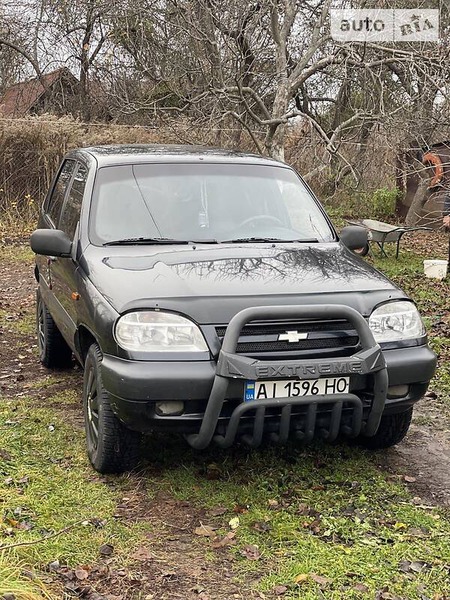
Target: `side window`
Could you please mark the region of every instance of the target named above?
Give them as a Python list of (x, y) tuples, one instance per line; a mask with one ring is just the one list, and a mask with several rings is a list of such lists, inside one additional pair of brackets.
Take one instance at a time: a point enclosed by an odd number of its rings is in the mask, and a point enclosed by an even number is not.
[(88, 173), (87, 167), (80, 163), (79, 163), (67, 198), (59, 224), (60, 229), (67, 233), (71, 240), (73, 239), (80, 215), (83, 197), (87, 179)]
[(66, 191), (71, 179), (75, 166), (75, 162), (72, 160), (66, 160), (58, 177), (48, 204), (47, 211), (46, 211), (55, 226), (57, 227), (61, 210), (64, 200)]

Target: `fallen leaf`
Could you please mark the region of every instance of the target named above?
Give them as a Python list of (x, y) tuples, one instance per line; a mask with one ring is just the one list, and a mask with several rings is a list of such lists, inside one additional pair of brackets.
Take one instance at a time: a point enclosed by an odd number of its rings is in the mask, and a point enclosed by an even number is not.
[(59, 560), (55, 560), (48, 565), (49, 570), (55, 572), (59, 570), (60, 568), (60, 564)]
[(5, 461), (10, 461), (12, 457), (8, 451), (4, 449), (0, 449), (0, 458)]
[(236, 533), (233, 531), (229, 531), (223, 538), (214, 540), (212, 543), (212, 547), (215, 548), (221, 548), (232, 545), (236, 542), (234, 540)]
[(270, 524), (264, 521), (256, 521), (251, 525), (252, 529), (253, 529), (258, 532), (263, 533), (270, 531), (272, 528)]
[(229, 525), (232, 530), (238, 529), (240, 522), (239, 517), (235, 517), (231, 519), (230, 518)]
[(22, 571), (21, 571), (23, 576), (31, 580), (36, 580), (36, 574), (31, 570), (26, 569), (22, 569)]
[(243, 514), (248, 512), (249, 506), (247, 505), (237, 505), (233, 508), (233, 512), (237, 514)]
[(302, 515), (309, 515), (310, 513), (310, 508), (307, 504), (303, 503), (300, 503), (297, 509), (297, 514)]
[(332, 581), (332, 580), (326, 577), (318, 575), (314, 573), (310, 573), (309, 575), (311, 579), (319, 585), (319, 586), (324, 587), (328, 586)]
[(228, 510), (224, 507), (219, 507), (221, 506), (213, 508), (209, 511), (209, 515), (214, 517), (215, 516), (220, 516), (226, 513), (227, 511)]
[(258, 546), (254, 545), (247, 545), (241, 552), (242, 555), (248, 559), (253, 561), (258, 560), (261, 556)]
[(194, 533), (194, 534), (198, 536), (211, 537), (215, 536), (215, 531), (213, 527), (206, 525), (201, 524), (199, 527), (195, 528)]
[(427, 563), (423, 561), (414, 561), (402, 560), (399, 564), (399, 571), (406, 573), (411, 573), (409, 572), (419, 573), (427, 567)]
[(104, 544), (100, 546), (99, 551), (100, 555), (105, 556), (109, 556), (113, 554), (114, 548), (111, 544)]
[(364, 584), (358, 583), (357, 583), (352, 586), (352, 587), (355, 591), (359, 591), (360, 592), (365, 593), (369, 592), (369, 587)]
[(152, 559), (152, 555), (149, 549), (144, 547), (139, 547), (131, 557), (135, 560), (144, 562)]
[(406, 560), (402, 560), (399, 564), (399, 569), (401, 572), (408, 573), (410, 570), (410, 561)]
[(269, 509), (270, 508), (277, 508), (279, 505), (278, 501), (274, 499), (270, 499), (268, 502)]
[(405, 482), (410, 483), (415, 483), (417, 481), (415, 477), (405, 475), (404, 478)]
[(273, 593), (278, 596), (284, 595), (288, 590), (287, 586), (279, 585), (273, 588)]
[(425, 528), (410, 528), (408, 531), (408, 535), (412, 536), (417, 537), (425, 538), (429, 536), (429, 531)]
[(375, 600), (401, 600), (401, 598), (389, 592), (387, 588), (383, 588), (376, 593)]
[(301, 584), (305, 582), (309, 579), (309, 575), (304, 573), (298, 575), (294, 578), (294, 582), (297, 584)]
[(413, 561), (412, 563), (411, 561), (410, 567), (411, 571), (418, 573), (419, 573), (423, 570), (428, 566), (426, 562), (422, 561)]
[(75, 577), (79, 580), (84, 580), (88, 578), (89, 574), (86, 570), (79, 568), (81, 569), (77, 569), (74, 571)]
[(167, 571), (163, 573), (162, 572), (162, 577), (165, 578), (172, 578), (177, 576), (177, 572), (174, 570), (170, 571)]

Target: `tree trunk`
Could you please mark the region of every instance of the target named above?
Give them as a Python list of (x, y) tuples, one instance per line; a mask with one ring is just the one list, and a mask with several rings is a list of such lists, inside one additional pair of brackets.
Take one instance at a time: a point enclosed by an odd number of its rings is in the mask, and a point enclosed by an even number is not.
[[(277, 124), (268, 125), (268, 131), (266, 135), (265, 145), (268, 153), (272, 158), (283, 161), (285, 156), (285, 145), (286, 123), (279, 123)], [(275, 120), (283, 118), (287, 111), (289, 103), (289, 89), (287, 79), (285, 77), (279, 84), (273, 105), (272, 118)]]
[(421, 179), (411, 205), (409, 209), (406, 217), (405, 222), (407, 226), (415, 226), (419, 220), (421, 216), (421, 212), (427, 200), (427, 194), (429, 182), (427, 179)]
[(272, 158), (279, 160), (284, 162), (285, 158), (285, 151), (284, 147), (285, 143), (285, 133), (286, 125), (282, 124), (277, 127), (271, 140), (269, 153)]

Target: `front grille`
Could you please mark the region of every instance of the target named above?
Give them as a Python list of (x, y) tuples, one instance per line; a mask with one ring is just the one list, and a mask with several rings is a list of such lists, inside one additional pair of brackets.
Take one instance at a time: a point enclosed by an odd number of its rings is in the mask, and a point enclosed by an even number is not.
[[(276, 355), (280, 353), (287, 355), (309, 353), (319, 354), (323, 357), (340, 354), (345, 356), (352, 355), (360, 342), (357, 333), (348, 321), (342, 320), (336, 321), (309, 321), (266, 323), (255, 322), (244, 327), (240, 335), (236, 351), (240, 354), (251, 355), (265, 355), (269, 354)], [(290, 331), (308, 334), (308, 338), (292, 342), (284, 340), (278, 340), (279, 336), (285, 334)], [(221, 343), (226, 331), (226, 326), (216, 326), (216, 332)]]

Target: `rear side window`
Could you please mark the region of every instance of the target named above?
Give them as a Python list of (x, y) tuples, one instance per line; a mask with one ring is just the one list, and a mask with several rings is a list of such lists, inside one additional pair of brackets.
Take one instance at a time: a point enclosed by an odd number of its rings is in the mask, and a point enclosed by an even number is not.
[(58, 224), (59, 218), (64, 201), (65, 195), (75, 167), (75, 161), (71, 160), (66, 160), (64, 163), (56, 182), (48, 204), (47, 211), (46, 211), (52, 222), (56, 227)]
[(79, 163), (69, 192), (67, 198), (59, 224), (59, 228), (68, 234), (69, 238), (73, 239), (80, 216), (82, 202), (88, 174), (88, 170), (86, 166)]

